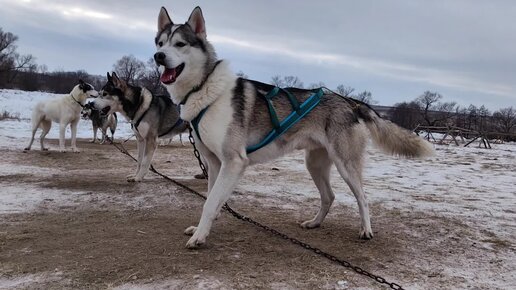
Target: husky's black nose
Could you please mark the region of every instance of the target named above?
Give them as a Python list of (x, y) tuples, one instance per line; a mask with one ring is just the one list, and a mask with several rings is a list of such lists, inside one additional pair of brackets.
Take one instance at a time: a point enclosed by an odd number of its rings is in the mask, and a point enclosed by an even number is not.
[(158, 52), (154, 54), (154, 59), (156, 63), (156, 64), (165, 66), (165, 59), (166, 57), (165, 53), (162, 52)]

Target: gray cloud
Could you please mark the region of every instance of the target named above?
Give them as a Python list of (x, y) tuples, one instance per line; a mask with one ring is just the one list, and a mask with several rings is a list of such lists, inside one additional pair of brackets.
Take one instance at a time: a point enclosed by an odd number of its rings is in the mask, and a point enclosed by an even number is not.
[[(343, 83), (361, 90), (368, 89), (383, 105), (415, 98), (425, 90), (435, 90), (444, 94), (446, 100), (454, 100), (465, 105), (470, 103), (485, 104), (492, 109), (516, 104), (516, 88), (514, 81), (516, 72), (516, 21), (516, 3), (512, 1), (424, 1), (420, 0), (376, 1), (196, 1), (203, 9), (207, 24), (208, 37), (215, 45), (220, 56), (230, 59), (235, 70), (244, 70), (250, 77), (269, 82), (271, 75), (299, 75), (306, 84), (322, 81), (331, 87)], [(83, 68), (93, 73), (103, 74), (122, 55), (131, 53), (142, 59), (152, 56), (156, 19), (160, 6), (167, 6), (174, 22), (185, 22), (194, 5), (188, 1), (144, 1), (24, 1), (4, 0), (3, 8), (0, 12), (0, 26), (20, 36), (20, 50), (33, 54), (50, 68), (76, 69)]]

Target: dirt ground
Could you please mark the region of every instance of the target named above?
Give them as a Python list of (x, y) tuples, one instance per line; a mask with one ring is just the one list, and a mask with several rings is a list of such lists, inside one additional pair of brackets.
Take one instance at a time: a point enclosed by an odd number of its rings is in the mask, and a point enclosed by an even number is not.
[[(183, 234), (184, 229), (198, 223), (204, 201), (151, 172), (142, 183), (128, 183), (124, 177), (134, 171), (135, 163), (111, 145), (90, 144), (80, 139), (81, 154), (37, 150), (26, 153), (12, 149), (2, 149), (0, 184), (5, 192), (20, 195), (43, 196), (37, 202), (29, 201), (18, 209), (0, 213), (0, 288), (55, 289), (117, 288), (130, 289), (387, 289), (369, 278), (362, 276), (224, 213), (214, 224), (206, 246), (199, 250), (189, 250), (184, 247), (188, 237)], [(312, 217), (318, 210), (318, 199), (293, 197), (287, 191), (269, 195), (240, 190), (228, 201), (233, 208), (262, 222), (409, 289), (463, 288), (482, 289), (503, 289), (515, 284), (515, 245), (513, 240), (505, 240), (486, 230), (480, 230), (456, 219), (419, 211), (411, 212), (385, 208), (379, 203), (371, 203), (375, 239), (368, 241), (358, 240), (358, 212), (353, 204), (336, 203), (321, 228), (310, 230), (300, 228), (299, 223)], [(158, 148), (154, 163), (157, 169), (199, 190), (206, 190), (206, 181), (191, 178), (199, 171), (190, 146), (174, 144)], [(256, 174), (245, 176), (258, 185), (274, 177), (290, 176), (284, 169), (279, 170), (271, 164), (254, 168)], [(135, 154), (135, 142), (128, 142), (126, 146)], [(489, 240), (491, 247), (486, 247), (477, 241)], [(51, 146), (56, 147), (56, 140), (51, 140)]]

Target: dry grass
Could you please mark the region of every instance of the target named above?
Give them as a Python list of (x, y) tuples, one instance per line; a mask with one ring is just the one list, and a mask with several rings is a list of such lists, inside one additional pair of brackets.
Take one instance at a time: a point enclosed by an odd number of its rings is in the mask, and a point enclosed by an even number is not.
[(5, 110), (4, 111), (0, 113), (0, 121), (5, 120), (16, 120), (20, 121), (20, 114), (18, 113), (11, 113)]

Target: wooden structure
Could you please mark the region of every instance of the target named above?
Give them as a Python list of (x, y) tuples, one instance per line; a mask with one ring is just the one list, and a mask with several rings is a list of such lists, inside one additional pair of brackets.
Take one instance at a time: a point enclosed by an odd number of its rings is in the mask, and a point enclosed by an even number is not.
[[(424, 134), (424, 138), (431, 142), (439, 144), (449, 144), (453, 142), (458, 146), (460, 146), (458, 138), (460, 138), (460, 143), (465, 143), (464, 148), (471, 144), (477, 140), (479, 141), (479, 147), (482, 147), (490, 149), (491, 145), (486, 133), (453, 126), (425, 126), (419, 125), (413, 130), (417, 135), (422, 136), (419, 134)], [(437, 134), (443, 135), (436, 138), (435, 135)], [(472, 140), (465, 141), (470, 138)]]

